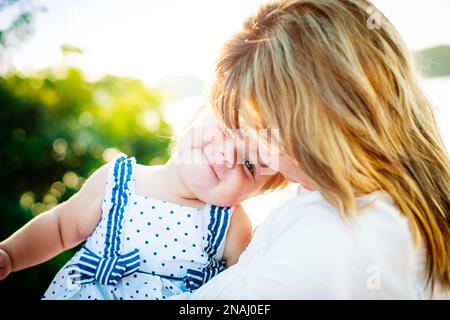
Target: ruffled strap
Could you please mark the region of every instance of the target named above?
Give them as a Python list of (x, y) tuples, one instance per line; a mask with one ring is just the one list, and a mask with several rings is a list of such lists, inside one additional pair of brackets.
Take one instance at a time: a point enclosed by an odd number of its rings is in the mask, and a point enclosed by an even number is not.
[(129, 206), (130, 198), (132, 194), (132, 189), (134, 177), (134, 157), (129, 158), (123, 153), (119, 153), (114, 158), (109, 172), (107, 194), (106, 194), (108, 205), (105, 212), (107, 222), (106, 227), (105, 240), (104, 257), (111, 257), (116, 255), (120, 255), (121, 249), (121, 237), (123, 224), (123, 220)]
[(135, 157), (128, 158), (125, 153), (118, 153), (111, 161), (106, 188), (105, 201), (102, 207), (102, 218), (106, 220), (106, 231), (104, 234), (104, 250), (103, 255), (98, 256), (86, 247), (83, 253), (75, 263), (69, 266), (73, 281), (81, 283), (96, 280), (103, 284), (116, 284), (121, 277), (129, 274), (138, 270), (140, 265), (140, 261), (139, 250), (136, 248), (130, 252), (123, 254), (121, 249), (123, 220), (129, 206), (131, 196), (133, 191)]
[(134, 192), (134, 187), (135, 173), (136, 161), (134, 157), (128, 157), (124, 152), (120, 152), (115, 155), (109, 163), (110, 165), (106, 184), (105, 189), (105, 197), (102, 209), (104, 213), (105, 212), (109, 212), (110, 207), (113, 205), (113, 196), (114, 188), (120, 184), (118, 177), (121, 173), (121, 168), (120, 166), (126, 163), (129, 178), (126, 182), (126, 191), (129, 198)]
[(226, 235), (228, 230), (233, 209), (232, 207), (222, 207), (211, 205), (207, 205), (209, 219), (208, 219), (206, 243), (203, 249), (204, 253), (207, 257), (207, 263), (200, 270), (188, 269), (186, 277), (184, 279), (185, 286), (190, 289), (196, 289), (224, 270), (225, 268), (225, 263), (222, 259), (225, 245)]

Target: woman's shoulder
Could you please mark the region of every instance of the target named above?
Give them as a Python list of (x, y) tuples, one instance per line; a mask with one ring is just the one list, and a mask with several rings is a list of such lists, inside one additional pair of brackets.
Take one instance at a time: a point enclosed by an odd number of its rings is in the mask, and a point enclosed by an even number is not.
[[(402, 265), (409, 268), (415, 259), (414, 245), (407, 219), (401, 215), (388, 195), (382, 192), (378, 192), (357, 200), (360, 204), (364, 201), (371, 201), (371, 205), (357, 215), (346, 220), (339, 214), (338, 210), (326, 201), (318, 191), (292, 200), (272, 214), (272, 220), (269, 224), (271, 231), (267, 235), (272, 243), (280, 243), (279, 247), (274, 245), (272, 250), (278, 250), (282, 247), (291, 248), (293, 243), (300, 244), (292, 254), (301, 256), (302, 252), (309, 252), (313, 249), (317, 253), (314, 257), (325, 262), (333, 258), (348, 262), (356, 260), (367, 265), (376, 264), (380, 265), (390, 261), (397, 265)], [(340, 256), (336, 257), (335, 252), (339, 252)]]
[[(349, 289), (348, 295), (352, 297), (380, 297), (391, 291), (412, 298), (417, 291), (417, 260), (411, 235), (406, 221), (387, 197), (375, 194), (371, 197), (374, 201), (371, 206), (349, 221), (343, 220), (338, 211), (316, 192), (303, 198), (294, 199), (281, 208), (279, 212), (274, 212), (275, 216), (279, 213), (284, 216), (282, 220), (274, 221), (263, 238), (269, 243), (264, 258), (271, 261), (285, 261), (277, 267), (279, 271), (289, 275), (289, 281), (296, 285), (307, 283), (316, 286), (324, 281), (332, 296), (346, 296), (348, 293), (336, 292), (332, 293), (331, 290)], [(383, 288), (377, 291), (382, 274)], [(339, 280), (347, 283), (348, 287), (339, 285)]]
[(357, 235), (357, 233), (366, 227), (368, 232), (392, 232), (397, 233), (400, 229), (404, 232), (409, 230), (407, 218), (401, 214), (388, 194), (382, 191), (373, 193), (363, 197), (357, 198), (357, 207), (367, 206), (356, 214), (345, 218), (339, 213), (338, 209), (333, 206), (321, 195), (318, 190), (290, 200), (273, 213), (270, 218), (275, 221), (282, 224), (306, 228), (313, 225), (321, 225), (323, 230), (331, 228), (337, 232), (343, 232), (347, 234)]

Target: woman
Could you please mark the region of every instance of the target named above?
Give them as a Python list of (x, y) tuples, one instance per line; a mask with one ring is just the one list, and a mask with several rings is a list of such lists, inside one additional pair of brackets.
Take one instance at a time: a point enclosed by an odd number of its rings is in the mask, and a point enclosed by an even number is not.
[(372, 24), (373, 5), (365, 0), (286, 0), (263, 5), (224, 46), (216, 65), (216, 74), (211, 93), (211, 105), (227, 128), (246, 128), (252, 131), (262, 128), (279, 129), (280, 160), (278, 170), (290, 180), (302, 184), (313, 191), (303, 192), (271, 214), (255, 232), (251, 242), (236, 264), (213, 279), (189, 297), (195, 299), (230, 299), (332, 298), (356, 299), (391, 298), (416, 299), (437, 297), (450, 291), (450, 163), (435, 122), (432, 107), (420, 89), (410, 56), (395, 28), (379, 13), (379, 27)]

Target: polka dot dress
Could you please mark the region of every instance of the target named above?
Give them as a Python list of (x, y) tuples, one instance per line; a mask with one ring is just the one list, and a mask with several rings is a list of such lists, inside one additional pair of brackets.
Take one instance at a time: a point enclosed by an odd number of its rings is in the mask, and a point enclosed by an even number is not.
[(57, 274), (42, 299), (115, 299), (119, 300), (134, 299), (164, 299), (183, 292), (197, 289), (225, 268), (222, 259), (226, 236), (233, 208), (218, 207), (213, 205), (205, 205), (203, 209), (188, 207), (134, 194), (134, 176), (136, 161), (134, 157), (127, 157), (124, 153), (120, 153), (113, 159), (108, 177), (105, 198), (102, 205), (102, 219), (79, 251), (73, 256)]

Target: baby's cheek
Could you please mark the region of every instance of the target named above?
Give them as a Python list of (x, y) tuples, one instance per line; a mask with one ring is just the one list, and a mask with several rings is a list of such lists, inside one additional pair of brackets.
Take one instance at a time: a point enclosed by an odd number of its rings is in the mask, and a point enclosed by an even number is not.
[(224, 197), (226, 197), (227, 201), (231, 203), (234, 205), (238, 204), (244, 200), (248, 198), (248, 196), (251, 192), (251, 190), (249, 190), (249, 185), (248, 185), (244, 183), (237, 183), (227, 189), (224, 193)]
[(239, 192), (230, 190), (231, 189), (223, 185), (217, 185), (213, 187), (203, 188), (196, 190), (196, 195), (198, 199), (206, 203), (212, 204), (224, 207), (233, 206), (239, 203), (239, 199), (238, 198)]

